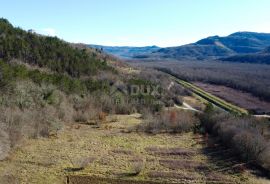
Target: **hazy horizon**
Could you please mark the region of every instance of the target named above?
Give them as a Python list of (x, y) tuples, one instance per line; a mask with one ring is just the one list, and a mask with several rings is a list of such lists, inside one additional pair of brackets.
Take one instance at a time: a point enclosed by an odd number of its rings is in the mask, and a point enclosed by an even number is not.
[(57, 1), (48, 0), (40, 2), (32, 0), (26, 1), (12, 0), (10, 1), (0, 0), (2, 8), (0, 16), (7, 19), (14, 25), (22, 28), (26, 30), (33, 29), (39, 33), (58, 37), (70, 42), (102, 45), (111, 46), (150, 46), (154, 45), (164, 47), (178, 46), (195, 42), (200, 39), (214, 35), (225, 36), (240, 31), (263, 32), (270, 33), (270, 16), (269, 12), (270, 2), (266, 0), (261, 0), (259, 4), (254, 0), (241, 0), (237, 1), (229, 0), (222, 0), (214, 2), (210, 0), (200, 0), (193, 2), (186, 0), (172, 0), (168, 2), (164, 0), (134, 1), (117, 0), (113, 1), (97, 0), (83, 1), (85, 0), (75, 1), (70, 0), (66, 1), (61, 0)]

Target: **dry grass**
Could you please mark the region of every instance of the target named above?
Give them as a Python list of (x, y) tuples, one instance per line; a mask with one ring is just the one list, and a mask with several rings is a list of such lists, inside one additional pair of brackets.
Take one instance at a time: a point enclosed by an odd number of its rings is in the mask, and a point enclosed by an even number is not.
[[(64, 126), (63, 130), (59, 132), (57, 138), (45, 139), (31, 139), (25, 142), (23, 147), (14, 152), (9, 158), (9, 160), (2, 161), (0, 165), (0, 173), (9, 170), (13, 175), (21, 184), (36, 183), (50, 184), (53, 183), (58, 184), (66, 182), (66, 175), (86, 176), (104, 178), (113, 178), (118, 177), (117, 181), (122, 180), (128, 180), (145, 181), (158, 181), (162, 183), (166, 183), (185, 181), (194, 181), (198, 183), (205, 183), (205, 174), (200, 172), (194, 172), (202, 166), (209, 166), (208, 156), (200, 151), (205, 145), (197, 144), (192, 133), (184, 134), (164, 134), (150, 135), (142, 133), (123, 133), (122, 130), (141, 123), (140, 115), (135, 115), (129, 115), (117, 116), (117, 122), (110, 122), (103, 125), (98, 129), (93, 129), (91, 126), (82, 124), (78, 129), (73, 126)], [(245, 173), (235, 176), (231, 174), (217, 173), (237, 183), (240, 183), (242, 177)], [(163, 166), (160, 162), (164, 164), (176, 163), (181, 166), (185, 165), (185, 168), (170, 169)], [(84, 179), (80, 178), (81, 183), (89, 180), (85, 177)], [(105, 129), (106, 124), (111, 125), (111, 129)], [(185, 162), (175, 162), (174, 160), (183, 160), (188, 160)], [(166, 162), (163, 160), (173, 160), (173, 162)], [(248, 178), (255, 178), (251, 176), (244, 176)], [(109, 115), (108, 119), (112, 119)], [(244, 181), (248, 183), (248, 179)], [(94, 181), (101, 181), (97, 179)], [(186, 170), (187, 167), (191, 168)]]

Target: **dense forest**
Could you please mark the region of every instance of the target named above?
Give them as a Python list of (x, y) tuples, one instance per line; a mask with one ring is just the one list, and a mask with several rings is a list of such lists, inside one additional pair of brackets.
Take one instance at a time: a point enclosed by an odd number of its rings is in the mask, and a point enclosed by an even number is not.
[(81, 49), (73, 47), (69, 44), (55, 37), (48, 37), (25, 31), (19, 28), (15, 28), (5, 19), (0, 19), (0, 58), (4, 59), (5, 61), (9, 61), (15, 58), (36, 66), (42, 67), (46, 67), (54, 71), (61, 73), (66, 73), (74, 77), (76, 77), (95, 74), (99, 69), (108, 69), (106, 58), (100, 59), (97, 52), (93, 52), (89, 54), (86, 49)]

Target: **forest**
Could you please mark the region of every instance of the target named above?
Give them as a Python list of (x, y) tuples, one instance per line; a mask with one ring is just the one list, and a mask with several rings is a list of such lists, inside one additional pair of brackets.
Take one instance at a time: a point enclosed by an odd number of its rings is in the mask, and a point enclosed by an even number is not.
[(153, 67), (159, 70), (169, 72), (175, 75), (180, 79), (192, 82), (201, 82), (219, 85), (223, 85), (231, 88), (250, 93), (255, 96), (263, 100), (270, 101), (270, 65), (255, 64), (237, 63), (232, 63), (212, 61), (176, 61), (178, 62), (170, 61), (158, 62), (129, 62), (133, 65), (136, 66)]
[(106, 58), (100, 58), (98, 51), (90, 53), (90, 55), (86, 49), (81, 49), (74, 47), (70, 44), (55, 37), (50, 37), (39, 35), (35, 33), (25, 31), (19, 28), (15, 28), (5, 19), (0, 19), (0, 58), (6, 61), (9, 61), (16, 58), (17, 59), (32, 65), (35, 65), (41, 67), (46, 67), (56, 72), (61, 73), (66, 73), (73, 77), (77, 77), (91, 75), (95, 74), (99, 69), (103, 70), (111, 68), (107, 65)]

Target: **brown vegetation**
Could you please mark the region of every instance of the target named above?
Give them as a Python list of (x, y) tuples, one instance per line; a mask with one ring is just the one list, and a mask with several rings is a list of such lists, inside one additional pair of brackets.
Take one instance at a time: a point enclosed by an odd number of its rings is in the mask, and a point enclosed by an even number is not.
[(178, 169), (185, 170), (195, 170), (202, 171), (206, 172), (208, 169), (208, 167), (202, 163), (201, 162), (186, 160), (169, 160), (165, 159), (167, 160), (161, 160), (159, 161), (161, 165), (167, 168), (174, 170), (180, 170)]
[(161, 148), (153, 147), (149, 147), (145, 149), (149, 154), (159, 156), (157, 155), (164, 156), (176, 156), (187, 157), (191, 157), (196, 155), (196, 152), (192, 150), (183, 148)]
[(241, 107), (248, 110), (252, 113), (259, 114), (270, 113), (270, 102), (264, 101), (256, 97), (249, 93), (243, 92), (240, 90), (235, 90), (235, 89), (224, 86), (218, 85), (209, 84), (197, 82), (196, 81), (195, 85), (208, 92), (225, 100)]
[(198, 121), (193, 113), (186, 112), (179, 110), (170, 110), (168, 111), (164, 111), (154, 116), (150, 114), (148, 114), (148, 116), (144, 121), (142, 124), (137, 127), (136, 126), (137, 131), (141, 131), (149, 133), (166, 133), (164, 132), (171, 133), (177, 133), (188, 132), (194, 130), (194, 129), (198, 123)]
[(241, 158), (249, 163), (257, 164), (263, 167), (268, 170), (270, 170), (269, 159), (270, 150), (269, 149), (269, 140), (267, 140), (265, 136), (265, 132), (269, 131), (268, 127), (267, 122), (248, 117), (236, 117), (216, 111), (212, 111), (208, 109), (206, 114), (202, 115), (201, 119), (202, 123), (206, 130), (214, 135), (218, 136), (221, 141), (228, 147), (233, 149), (236, 154), (241, 156)]

